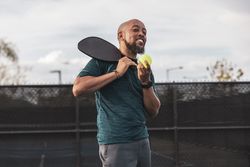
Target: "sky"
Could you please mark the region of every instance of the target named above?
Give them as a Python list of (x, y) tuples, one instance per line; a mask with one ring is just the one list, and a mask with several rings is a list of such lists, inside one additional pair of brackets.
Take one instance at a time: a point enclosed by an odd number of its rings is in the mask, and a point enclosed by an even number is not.
[(31, 69), (26, 74), (27, 83), (58, 83), (58, 77), (56, 73), (51, 73), (52, 70), (61, 70), (62, 76), (62, 82), (68, 84), (73, 83), (74, 79), (90, 58), (82, 53), (77, 48), (77, 44), (80, 40), (89, 36), (98, 36), (118, 46), (116, 35), (117, 28), (121, 23), (130, 19), (137, 18), (144, 22), (147, 29), (147, 36), (146, 53), (152, 56), (153, 61), (152, 68), (156, 82), (177, 81), (201, 81), (210, 79), (209, 72), (205, 69), (219, 60), (225, 59), (236, 68), (242, 68), (244, 72), (244, 76), (240, 79), (246, 81), (250, 80), (250, 11), (250, 0), (129, 0), (27, 0), (23, 1), (19, 0), (9, 0), (7, 1), (0, 1), (0, 38), (1, 38), (13, 43), (18, 55), (20, 65)]

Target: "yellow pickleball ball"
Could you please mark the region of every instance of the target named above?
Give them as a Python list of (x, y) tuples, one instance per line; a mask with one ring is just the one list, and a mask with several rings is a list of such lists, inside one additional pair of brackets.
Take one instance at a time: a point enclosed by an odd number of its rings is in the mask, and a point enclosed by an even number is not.
[(152, 57), (151, 59), (150, 55), (146, 54), (143, 55), (139, 57), (139, 62), (142, 63), (145, 68), (149, 68), (147, 66), (147, 64), (151, 65), (152, 63)]

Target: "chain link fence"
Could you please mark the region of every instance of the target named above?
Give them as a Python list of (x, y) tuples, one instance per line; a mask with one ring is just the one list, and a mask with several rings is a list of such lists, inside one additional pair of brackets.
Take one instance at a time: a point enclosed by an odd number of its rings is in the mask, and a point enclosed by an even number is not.
[[(152, 153), (152, 167), (250, 167), (250, 82), (206, 82), (198, 83), (158, 83), (155, 88), (162, 104), (158, 117), (148, 121)], [(29, 85), (25, 86), (0, 86), (0, 166), (9, 167), (83, 167), (92, 167), (101, 166), (98, 155), (98, 147), (96, 139), (96, 116), (94, 94), (87, 94), (76, 99), (71, 93), (72, 85)]]

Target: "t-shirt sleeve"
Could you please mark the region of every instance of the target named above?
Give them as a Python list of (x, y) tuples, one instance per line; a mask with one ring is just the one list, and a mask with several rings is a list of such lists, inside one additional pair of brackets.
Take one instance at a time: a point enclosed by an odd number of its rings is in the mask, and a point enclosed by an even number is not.
[(97, 76), (101, 75), (101, 74), (100, 66), (97, 60), (95, 59), (91, 59), (87, 64), (78, 75), (78, 77), (89, 76)]

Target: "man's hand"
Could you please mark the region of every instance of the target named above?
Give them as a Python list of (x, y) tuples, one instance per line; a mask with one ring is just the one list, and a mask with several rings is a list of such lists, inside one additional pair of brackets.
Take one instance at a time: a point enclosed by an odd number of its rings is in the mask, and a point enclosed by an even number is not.
[(149, 64), (146, 62), (147, 63), (147, 67), (149, 68), (145, 68), (142, 63), (140, 63), (137, 65), (138, 73), (138, 77), (141, 82), (141, 84), (147, 84), (150, 80), (151, 69)]
[(119, 60), (116, 70), (118, 73), (119, 77), (120, 77), (125, 74), (125, 73), (128, 69), (130, 66), (137, 66), (137, 64), (127, 57), (123, 57)]

